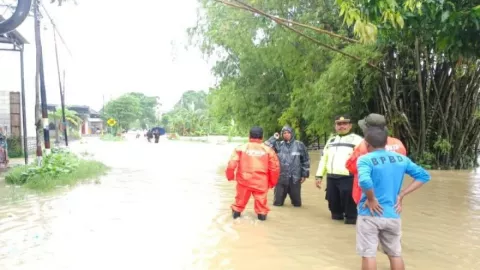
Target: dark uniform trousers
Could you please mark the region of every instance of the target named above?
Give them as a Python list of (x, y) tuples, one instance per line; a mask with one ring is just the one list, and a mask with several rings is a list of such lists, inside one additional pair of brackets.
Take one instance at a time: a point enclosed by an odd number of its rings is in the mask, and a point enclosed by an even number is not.
[(289, 195), (292, 205), (296, 207), (300, 207), (302, 205), (301, 196), (301, 184), (299, 179), (295, 184), (292, 179), (290, 179), (289, 184), (282, 184), (280, 183), (275, 186), (274, 193), (274, 203), (272, 203), (276, 206), (281, 206), (284, 204), (287, 194)]
[(328, 202), (329, 209), (332, 215), (333, 219), (343, 220), (345, 218), (348, 220), (356, 220), (357, 216), (357, 206), (352, 196), (353, 176), (327, 175), (327, 183), (326, 198)]

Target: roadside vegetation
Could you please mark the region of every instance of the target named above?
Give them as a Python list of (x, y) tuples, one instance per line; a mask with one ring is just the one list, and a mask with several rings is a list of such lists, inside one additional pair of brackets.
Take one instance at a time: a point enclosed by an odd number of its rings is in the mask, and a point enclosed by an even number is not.
[(101, 136), (100, 139), (104, 141), (124, 141), (124, 137), (123, 137), (120, 135), (114, 136), (116, 135), (109, 134), (105, 134)]
[(174, 105), (173, 109), (162, 116), (161, 125), (166, 127), (168, 133), (175, 133), (181, 136), (185, 136), (194, 137), (210, 135), (222, 135), (227, 136), (230, 138), (237, 136), (245, 136), (248, 129), (243, 126), (239, 126), (230, 114), (217, 114), (210, 105), (209, 94), (203, 91), (193, 91), (191, 90), (184, 93), (177, 103)]
[(44, 156), (41, 167), (35, 164), (31, 164), (26, 166), (18, 166), (11, 169), (5, 174), (5, 180), (8, 184), (15, 185), (20, 185), (33, 190), (42, 191), (50, 191), (61, 186), (70, 186), (82, 182), (93, 180), (104, 174), (108, 171), (108, 167), (99, 161), (84, 159), (66, 150), (60, 149), (53, 149), (51, 154)]

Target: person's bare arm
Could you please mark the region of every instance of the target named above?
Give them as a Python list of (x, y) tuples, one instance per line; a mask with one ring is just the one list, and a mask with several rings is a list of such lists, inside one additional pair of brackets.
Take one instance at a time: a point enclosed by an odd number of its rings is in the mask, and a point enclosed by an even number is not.
[(410, 159), (407, 160), (408, 164), (406, 170), (406, 174), (410, 176), (414, 179), (405, 189), (400, 192), (399, 196), (402, 198), (420, 188), (421, 187), (431, 179), (430, 175), (425, 169), (411, 161)]

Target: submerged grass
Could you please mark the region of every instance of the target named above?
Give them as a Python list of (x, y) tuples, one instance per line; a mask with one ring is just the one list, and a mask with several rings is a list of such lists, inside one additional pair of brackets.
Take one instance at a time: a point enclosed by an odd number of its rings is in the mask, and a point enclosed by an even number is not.
[(61, 151), (62, 152), (52, 153), (44, 158), (41, 167), (34, 164), (23, 166), (18, 166), (9, 170), (5, 176), (5, 180), (8, 184), (17, 185), (21, 185), (27, 188), (39, 191), (50, 191), (60, 186), (70, 186), (80, 182), (92, 180), (106, 173), (109, 168), (99, 161), (83, 159), (69, 152)]

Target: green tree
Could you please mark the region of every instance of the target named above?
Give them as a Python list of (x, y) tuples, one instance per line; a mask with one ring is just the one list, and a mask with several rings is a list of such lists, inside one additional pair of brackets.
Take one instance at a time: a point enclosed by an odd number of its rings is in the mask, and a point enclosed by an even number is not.
[[(68, 123), (70, 125), (78, 128), (81, 124), (82, 120), (75, 111), (70, 110), (65, 108), (65, 114), (66, 120)], [(62, 121), (60, 120), (63, 119), (62, 109), (58, 108), (53, 112), (49, 112), (49, 115), (48, 115), (50, 119), (54, 119), (58, 121)]]
[(142, 109), (140, 100), (136, 95), (128, 94), (124, 94), (118, 98), (110, 101), (106, 105), (105, 103), (104, 115), (106, 119), (113, 118), (117, 121), (119, 127), (127, 129), (138, 119), (141, 114)]
[(131, 92), (130, 95), (137, 97), (140, 103), (140, 113), (138, 118), (139, 124), (139, 125), (142, 129), (146, 129), (148, 127), (152, 127), (157, 121), (156, 108), (158, 104), (159, 106), (159, 97), (149, 96), (147, 96), (142, 93)]
[[(264, 17), (256, 16), (230, 8), (214, 1), (201, 1), (206, 11), (199, 19), (197, 26), (188, 31), (193, 43), (197, 44), (205, 54), (219, 53), (224, 56), (213, 69), (214, 74), (221, 80), (219, 86), (211, 90), (209, 100), (211, 115), (228, 124), (232, 118), (244, 131), (252, 125), (261, 125), (265, 130), (266, 134), (270, 134), (280, 129), (283, 124), (292, 124), (297, 130), (300, 138), (308, 140), (306, 130), (306, 120), (298, 108), (291, 109), (289, 114), (279, 120), (292, 103), (296, 92), (300, 93), (314, 87), (316, 81), (334, 56), (331, 51), (325, 50), (308, 40), (299, 39), (296, 33), (288, 32)], [(334, 1), (317, 1), (298, 0), (294, 1), (274, 1), (262, 2), (260, 8), (267, 12), (293, 20), (317, 23), (329, 31), (334, 31), (352, 37), (350, 30), (342, 26)], [(308, 30), (310, 34), (329, 46), (345, 46), (343, 41)], [(297, 98), (294, 104), (302, 109), (303, 103)]]
[[(201, 136), (210, 134), (213, 135), (218, 134), (227, 135), (228, 129), (226, 124), (218, 122), (218, 119), (212, 116), (209, 109), (209, 104), (206, 93), (202, 91), (187, 91), (182, 96), (171, 111), (167, 112), (162, 118), (162, 124), (167, 127), (169, 132), (176, 132), (183, 136)], [(236, 130), (234, 130), (231, 135), (236, 135)]]
[[(220, 82), (208, 95), (210, 116), (222, 123), (232, 119), (244, 129), (255, 123), (263, 126), (268, 133), (278, 129), (281, 124), (287, 123), (294, 126), (304, 141), (333, 131), (332, 119), (335, 114), (349, 112), (357, 120), (372, 111), (387, 115), (392, 133), (406, 142), (410, 155), (419, 162), (439, 168), (468, 168), (474, 166), (480, 135), (480, 124), (478, 111), (480, 78), (479, 55), (480, 1), (451, 1), (383, 0), (377, 1), (355, 0), (309, 1), (305, 0), (249, 1), (246, 6), (239, 1), (227, 1), (227, 6), (212, 0), (200, 0), (205, 12), (199, 14), (197, 26), (188, 32), (192, 40), (206, 55), (219, 54), (222, 58), (212, 70)], [(248, 3), (255, 5), (260, 11), (250, 7)]]
[(203, 91), (196, 91), (190, 90), (183, 93), (181, 98), (180, 99), (174, 106), (175, 109), (186, 108), (184, 109), (189, 109), (193, 106), (197, 111), (198, 109), (203, 110), (207, 108), (206, 100), (207, 94), (207, 93)]
[[(59, 129), (59, 123), (61, 123), (63, 118), (62, 109), (58, 108), (53, 112), (49, 112), (48, 116), (51, 121), (55, 124), (55, 128), (56, 142), (60, 142), (60, 137), (61, 135)], [(78, 129), (82, 123), (83, 121), (78, 115), (76, 112), (65, 108), (65, 118), (67, 122), (67, 125), (74, 128), (74, 129)]]

